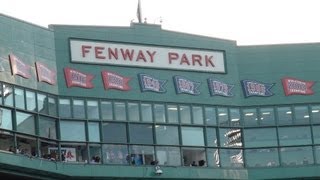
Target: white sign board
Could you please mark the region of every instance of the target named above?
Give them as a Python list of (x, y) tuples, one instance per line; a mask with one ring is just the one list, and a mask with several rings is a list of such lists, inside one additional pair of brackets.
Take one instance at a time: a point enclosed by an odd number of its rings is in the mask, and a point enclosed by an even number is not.
[(86, 63), (129, 66), (144, 67), (167, 69), (189, 70), (196, 71), (202, 71), (220, 73), (225, 73), (224, 53), (222, 51), (187, 49), (182, 49), (165, 47), (147, 46), (138, 45), (103, 42), (76, 40), (70, 40), (71, 61), (74, 62)]

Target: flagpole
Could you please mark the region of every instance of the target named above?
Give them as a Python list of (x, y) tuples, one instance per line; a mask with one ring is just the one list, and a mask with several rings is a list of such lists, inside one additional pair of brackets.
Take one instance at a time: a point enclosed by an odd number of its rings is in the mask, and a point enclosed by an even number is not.
[(140, 0), (138, 0), (137, 14), (138, 19), (139, 23), (142, 23), (142, 15), (141, 4)]

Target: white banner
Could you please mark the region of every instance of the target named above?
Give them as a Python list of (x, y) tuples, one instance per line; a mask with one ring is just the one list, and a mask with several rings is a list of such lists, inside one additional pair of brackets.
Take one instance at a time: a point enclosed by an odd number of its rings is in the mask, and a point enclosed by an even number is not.
[(87, 41), (79, 40), (70, 40), (71, 61), (74, 62), (115, 65), (132, 66), (156, 68), (167, 69), (189, 70), (196, 71), (203, 71), (221, 73), (225, 73), (224, 53), (221, 51), (208, 50), (182, 49), (164, 47), (148, 46), (115, 43)]

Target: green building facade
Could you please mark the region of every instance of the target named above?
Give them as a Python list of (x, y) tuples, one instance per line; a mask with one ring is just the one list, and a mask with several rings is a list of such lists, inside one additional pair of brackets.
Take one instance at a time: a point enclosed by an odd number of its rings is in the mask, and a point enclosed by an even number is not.
[(0, 167), (0, 176), (30, 179), (230, 179), (281, 179), (318, 178), (320, 161), (320, 112), (319, 59), (320, 43), (271, 45), (247, 46), (238, 46), (234, 41), (164, 30), (159, 25), (134, 23), (127, 27), (51, 25), (46, 29), (0, 13)]

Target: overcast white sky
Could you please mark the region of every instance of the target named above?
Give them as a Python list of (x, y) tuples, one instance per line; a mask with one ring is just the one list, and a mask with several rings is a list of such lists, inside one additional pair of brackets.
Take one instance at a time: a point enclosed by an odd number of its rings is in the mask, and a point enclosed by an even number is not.
[[(162, 29), (177, 31), (214, 37), (225, 39), (236, 40), (238, 45), (267, 44), (289, 43), (320, 42), (320, 0), (141, 0), (142, 14), (143, 18), (147, 18), (147, 22), (151, 24), (160, 24), (160, 16), (162, 19)], [(66, 24), (89, 25), (118, 26), (129, 26), (132, 19), (137, 22), (137, 16), (136, 16), (138, 0), (0, 0), (0, 13), (15, 17), (38, 25), (47, 27), (50, 24)]]

